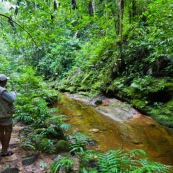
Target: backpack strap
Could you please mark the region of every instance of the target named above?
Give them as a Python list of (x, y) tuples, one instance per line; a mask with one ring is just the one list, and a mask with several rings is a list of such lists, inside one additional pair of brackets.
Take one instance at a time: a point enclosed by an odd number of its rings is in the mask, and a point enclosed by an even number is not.
[(0, 86), (0, 97), (2, 95), (3, 91), (7, 90), (6, 89)]

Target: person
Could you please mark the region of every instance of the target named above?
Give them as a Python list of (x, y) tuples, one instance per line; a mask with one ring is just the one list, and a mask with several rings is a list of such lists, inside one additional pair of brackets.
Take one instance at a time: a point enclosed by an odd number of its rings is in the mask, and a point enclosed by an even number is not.
[(13, 104), (13, 103), (16, 99), (16, 95), (15, 92), (9, 92), (5, 89), (6, 83), (7, 85), (7, 81), (10, 78), (3, 74), (0, 74), (0, 140), (2, 145), (2, 149), (0, 155), (1, 157), (8, 156), (12, 155), (13, 153), (12, 151), (8, 150), (11, 137), (12, 129), (12, 116), (15, 112), (15, 108)]

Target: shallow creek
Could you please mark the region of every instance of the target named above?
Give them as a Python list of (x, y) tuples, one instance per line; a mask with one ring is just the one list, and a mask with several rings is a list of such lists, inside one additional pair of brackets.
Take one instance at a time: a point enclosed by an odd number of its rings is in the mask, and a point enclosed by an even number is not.
[(84, 133), (88, 135), (97, 141), (97, 145), (95, 149), (105, 152), (111, 149), (117, 149), (121, 148), (125, 150), (136, 149), (141, 149), (148, 153), (147, 157), (153, 161), (157, 161), (166, 164), (173, 165), (173, 133), (171, 129), (168, 129), (160, 125), (154, 120), (151, 117), (143, 115), (138, 112), (125, 103), (123, 103), (115, 99), (102, 98), (103, 102), (101, 105), (97, 106), (94, 105), (95, 99), (90, 100), (82, 96), (77, 95), (73, 94), (62, 94), (62, 99), (56, 106), (60, 109), (61, 113), (68, 115), (68, 119), (70, 124), (72, 124), (72, 130), (75, 132), (80, 132)]

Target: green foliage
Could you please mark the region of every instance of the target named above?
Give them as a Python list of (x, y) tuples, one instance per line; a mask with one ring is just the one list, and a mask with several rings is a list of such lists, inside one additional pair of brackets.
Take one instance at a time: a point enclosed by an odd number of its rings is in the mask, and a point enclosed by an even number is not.
[(64, 115), (53, 115), (51, 116), (46, 118), (42, 123), (38, 124), (33, 123), (33, 124), (28, 126), (28, 128), (24, 128), (22, 131), (21, 136), (21, 147), (28, 148), (29, 148), (36, 151), (37, 152), (54, 153), (57, 152), (57, 148), (56, 144), (58, 140), (65, 140), (65, 135), (62, 133), (65, 131), (70, 130), (71, 126), (63, 122), (67, 119), (65, 119)]
[[(155, 108), (152, 98), (148, 95), (161, 91), (165, 91), (166, 80), (159, 79), (165, 77), (171, 77), (173, 73), (172, 68), (172, 17), (172, 4), (171, 0), (166, 1), (162, 0), (152, 1), (143, 0), (135, 1), (130, 0), (125, 2), (124, 9), (120, 9), (118, 2), (114, 3), (110, 1), (96, 1), (93, 6), (93, 14), (88, 13), (89, 1), (84, 2), (80, 0), (76, 2), (77, 8), (73, 11), (73, 4), (66, 0), (54, 10), (52, 2), (41, 1), (33, 2), (26, 2), (26, 7), (23, 3), (19, 2), (19, 10), (15, 18), (19, 25), (23, 26), (25, 30), (15, 24), (15, 28), (8, 25), (7, 19), (3, 18), (1, 25), (2, 31), (2, 47), (8, 49), (14, 58), (16, 62), (21, 62), (34, 66), (38, 74), (49, 80), (56, 80), (54, 83), (55, 87), (63, 91), (78, 92), (90, 92), (95, 94), (103, 91), (105, 93), (110, 91), (118, 96), (131, 103), (137, 108), (152, 114), (153, 116), (157, 116), (155, 111), (162, 117), (169, 119), (166, 109), (164, 113), (157, 110), (149, 111), (153, 107)], [(42, 119), (46, 119), (47, 111), (34, 108), (34, 104), (40, 104), (45, 107), (46, 94), (41, 95), (41, 93), (35, 92), (35, 96), (31, 95), (27, 96), (32, 103), (28, 107), (28, 102), (23, 99), (20, 104), (27, 105), (22, 108), (28, 110), (28, 114), (20, 112), (21, 118), (26, 122), (32, 122), (36, 120), (35, 113), (40, 111), (42, 115)], [(30, 86), (27, 86), (26, 81), (30, 77), (29, 73), (23, 76), (22, 83), (24, 90), (30, 90)], [(32, 79), (33, 83), (33, 87), (38, 88), (38, 83), (37, 79)], [(4, 56), (7, 52), (4, 48), (2, 56), (5, 62)], [(122, 32), (120, 35), (120, 23), (123, 23), (122, 28)], [(11, 11), (12, 19), (14, 19), (13, 15), (14, 11)], [(39, 98), (32, 99), (32, 97), (37, 97), (39, 94)], [(65, 124), (64, 128), (69, 128)], [(8, 11), (5, 15), (9, 16)], [(158, 117), (155, 119), (164, 119)], [(31, 113), (34, 117), (30, 116)], [(169, 115), (171, 120), (172, 116)]]
[(173, 102), (172, 100), (170, 101), (165, 104), (159, 102), (155, 102), (153, 105), (153, 108), (149, 110), (149, 112), (152, 116), (155, 119), (162, 124), (168, 127), (171, 127), (172, 129), (173, 125), (173, 117), (171, 116), (172, 114), (173, 106)]
[[(108, 172), (117, 173), (124, 172), (128, 173), (133, 172), (133, 173), (146, 172), (162, 172), (166, 173), (171, 171), (173, 166), (169, 166), (161, 164), (157, 162), (152, 162), (145, 158), (146, 154), (143, 150), (132, 150), (128, 152), (123, 152), (125, 151), (118, 149), (120, 150), (111, 150), (105, 153), (102, 153), (91, 150), (87, 151), (86, 152), (82, 154), (82, 163), (86, 164), (81, 165), (81, 172), (83, 173), (98, 172), (103, 173)], [(88, 163), (87, 165), (86, 163), (87, 161)], [(93, 167), (90, 166), (94, 165), (93, 166)]]
[(45, 48), (44, 54), (42, 57), (41, 61), (35, 62), (35, 66), (37, 66), (40, 75), (44, 75), (46, 79), (53, 78), (59, 78), (64, 76), (68, 70), (70, 70), (73, 64), (74, 59), (74, 55), (73, 54), (74, 50), (79, 49), (79, 40), (74, 38), (69, 39), (63, 38), (61, 38), (60, 42), (59, 40), (59, 45), (55, 44), (55, 43), (48, 45), (47, 44)]
[(56, 161), (51, 165), (49, 171), (50, 169), (50, 173), (56, 173), (60, 171), (60, 170), (64, 172), (69, 172), (71, 168), (74, 163), (70, 158), (61, 156), (59, 155), (56, 159)]
[[(47, 84), (42, 81), (44, 80), (40, 77), (34, 76), (35, 75), (33, 69), (28, 67), (24, 67), (20, 66), (18, 69), (18, 73), (13, 73), (13, 83), (11, 84), (18, 94), (18, 98), (16, 103), (17, 111), (16, 115), (15, 116), (17, 120), (21, 120), (28, 124), (42, 126), (47, 118), (50, 117), (50, 113), (54, 110), (54, 112), (57, 110), (52, 109), (52, 110), (47, 107), (48, 103), (47, 103), (45, 98), (50, 97), (50, 98), (57, 94), (56, 93), (56, 92), (50, 89), (49, 88)], [(15, 82), (15, 86), (13, 86), (14, 84)]]
[(40, 146), (38, 148), (42, 149), (40, 150), (46, 153), (53, 153), (53, 148), (52, 150), (53, 145), (53, 141), (49, 139), (45, 138), (43, 138), (39, 143), (38, 145)]
[(86, 150), (85, 146), (88, 145), (89, 145), (90, 138), (86, 135), (78, 132), (76, 133), (72, 133), (70, 137), (69, 135), (69, 140), (71, 144), (70, 145), (71, 151), (70, 151), (71, 153), (84, 152)]
[[(171, 86), (173, 74), (172, 48), (173, 42), (173, 22), (172, 18), (173, 12), (172, 8), (173, 4), (172, 0), (129, 0), (125, 1), (124, 7), (119, 5), (119, 1), (102, 0), (96, 1), (86, 1), (78, 0), (75, 9), (70, 0), (63, 0), (60, 5), (54, 8), (53, 1), (32, 0), (23, 2), (17, 0), (18, 10), (18, 15), (14, 10), (8, 11), (0, 10), (5, 17), (1, 16), (0, 29), (0, 62), (0, 71), (10, 76), (13, 80), (8, 87), (17, 91), (18, 100), (16, 103), (17, 111), (15, 118), (37, 129), (33, 134), (26, 131), (29, 137), (28, 141), (23, 141), (23, 145), (27, 146), (36, 150), (38, 146), (40, 151), (52, 152), (55, 135), (63, 139), (63, 130), (70, 130), (70, 125), (64, 123), (64, 116), (52, 116), (56, 110), (48, 108), (48, 100), (57, 99), (58, 93), (52, 90), (52, 87), (63, 91), (78, 92), (91, 92), (95, 94), (101, 92), (107, 93), (110, 96), (117, 96), (122, 99), (129, 102), (139, 109), (146, 112), (151, 115), (161, 123), (168, 126), (173, 127), (172, 104), (172, 91)], [(85, 137), (80, 135), (74, 137), (72, 144), (72, 152), (78, 153), (80, 151), (84, 152), (89, 140)], [(105, 165), (114, 171), (120, 169), (121, 164), (113, 157), (115, 153), (110, 152), (102, 156), (105, 160), (109, 158), (115, 161), (118, 167), (114, 167), (114, 165), (105, 163)], [(165, 102), (159, 98), (152, 98), (158, 95), (163, 96), (164, 94), (169, 97)], [(49, 87), (44, 80), (54, 80), (54, 86)], [(142, 167), (139, 171), (153, 171), (155, 167), (145, 168)], [(105, 172), (104, 162), (100, 161), (100, 165)], [(146, 161), (142, 160), (144, 166)], [(96, 171), (94, 167), (93, 172)]]
[(65, 131), (67, 131), (71, 130), (71, 125), (70, 124), (66, 124), (64, 123), (60, 125), (60, 128)]
[(49, 102), (52, 98), (57, 99), (58, 92), (51, 89), (48, 84), (44, 82), (42, 77), (36, 76), (34, 71), (32, 67), (21, 65), (16, 67), (14, 63), (12, 66), (15, 66), (15, 71), (11, 71), (10, 78), (11, 76), (11, 80), (7, 87), (16, 91), (17, 95), (16, 107), (17, 109), (15, 116), (14, 114), (15, 121), (20, 121), (26, 125), (28, 125), (28, 128), (26, 128), (22, 131), (21, 142), (21, 147), (29, 148), (38, 152), (42, 152), (51, 153), (55, 152), (55, 144), (58, 139), (65, 139), (63, 132), (70, 129), (70, 125), (64, 123), (66, 119), (64, 115), (57, 115), (57, 109), (48, 107)]
[(69, 152), (70, 146), (68, 141), (63, 140), (59, 140), (56, 145), (56, 152)]
[(157, 172), (170, 173), (168, 172), (172, 171), (172, 167), (170, 166), (165, 165), (161, 164), (162, 163), (148, 161), (148, 159), (144, 158), (145, 159), (141, 159), (140, 158), (139, 163), (141, 166), (141, 167), (136, 169), (133, 171), (132, 171), (133, 173), (148, 172), (155, 173), (153, 172)]
[(0, 59), (1, 63), (0, 65), (1, 73), (4, 73), (8, 75), (7, 70), (8, 72), (9, 63), (6, 59), (5, 57), (0, 55)]
[[(106, 76), (111, 76), (112, 72), (112, 69), (115, 73), (119, 70), (115, 67), (114, 68), (114, 63), (116, 63), (116, 58), (114, 54), (112, 49), (115, 49), (114, 42), (114, 41), (111, 37), (107, 36), (101, 39), (97, 39), (95, 38), (89, 42), (81, 46), (81, 50), (77, 53), (76, 54), (76, 60), (75, 65), (71, 71), (69, 73), (65, 80), (63, 79), (59, 88), (62, 89), (65, 87), (66, 89), (74, 92), (75, 90), (80, 91), (84, 91), (93, 90), (93, 92), (97, 92), (103, 88), (105, 82), (110, 82), (111, 78), (110, 79)], [(105, 65), (108, 64), (110, 65)]]
[(171, 46), (173, 42), (172, 35), (172, 22), (173, 24), (172, 17), (173, 14), (172, 9), (173, 3), (171, 0), (163, 1), (165, 0), (160, 0), (158, 1), (153, 1), (148, 5), (148, 9), (144, 14), (146, 17), (147, 15), (147, 24), (149, 25), (148, 30), (149, 28), (149, 38), (150, 44), (154, 44), (153, 50), (154, 48), (154, 50), (151, 56), (151, 57), (156, 59), (160, 57), (165, 58), (171, 59), (172, 55), (172, 48)]
[(122, 89), (125, 94), (126, 92), (126, 95), (132, 98), (140, 100), (142, 97), (142, 101), (146, 104), (150, 101), (148, 99), (147, 101), (147, 96), (151, 93), (156, 93), (160, 91), (164, 90), (165, 86), (165, 80), (163, 79), (157, 79), (150, 76), (145, 76), (142, 78), (133, 78), (135, 79), (130, 82), (131, 83), (129, 87), (127, 84), (125, 88), (124, 85)]
[[(24, 148), (28, 148), (33, 150), (37, 152), (38, 153), (43, 152), (48, 153), (52, 153), (54, 152), (53, 147), (53, 140), (51, 140), (45, 137), (46, 136), (42, 133), (36, 133), (34, 128), (28, 128), (30, 129), (25, 129), (22, 131), (23, 135), (21, 137), (21, 142), (20, 146)], [(26, 137), (27, 135), (27, 139)]]
[(56, 146), (56, 143), (58, 139), (63, 139), (65, 138), (63, 133), (62, 132), (62, 131), (58, 125), (48, 124), (47, 123), (47, 127), (45, 123), (44, 127), (40, 128), (36, 128), (36, 127), (29, 126), (29, 128), (24, 128), (23, 132), (22, 130), (21, 141), (21, 147), (28, 148), (29, 148), (36, 151), (37, 152), (53, 153), (57, 151), (55, 150)]

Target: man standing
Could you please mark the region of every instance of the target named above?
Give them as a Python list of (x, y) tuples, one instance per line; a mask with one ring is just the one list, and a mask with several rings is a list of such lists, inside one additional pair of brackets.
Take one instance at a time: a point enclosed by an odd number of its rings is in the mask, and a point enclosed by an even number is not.
[(9, 143), (11, 138), (12, 128), (12, 116), (15, 112), (15, 108), (13, 104), (13, 103), (16, 99), (16, 94), (13, 92), (9, 92), (4, 88), (6, 85), (9, 78), (5, 75), (4, 74), (0, 74), (0, 139), (2, 146), (2, 150), (0, 154), (1, 157), (8, 156), (12, 155), (13, 153), (12, 151), (8, 151)]

